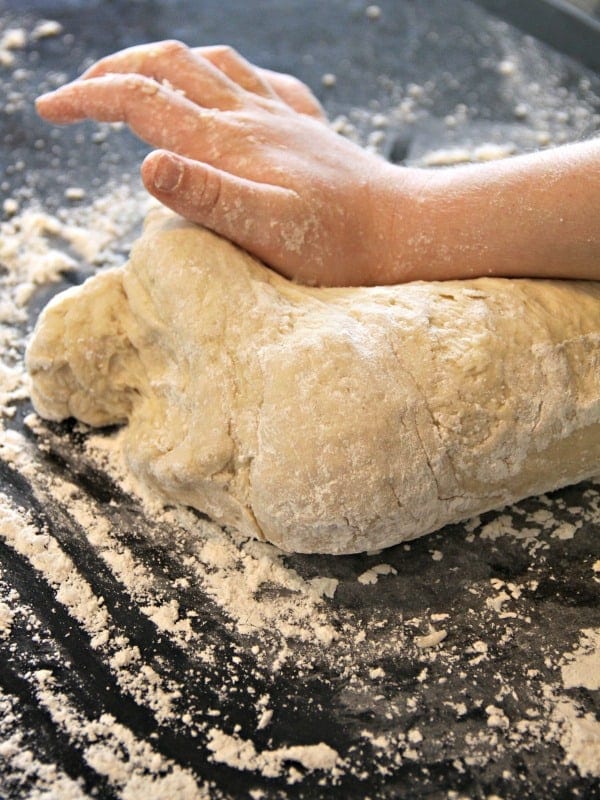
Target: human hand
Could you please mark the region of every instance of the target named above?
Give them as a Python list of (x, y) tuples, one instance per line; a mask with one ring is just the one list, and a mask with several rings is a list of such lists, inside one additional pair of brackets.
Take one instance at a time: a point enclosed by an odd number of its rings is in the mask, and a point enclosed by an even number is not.
[(37, 99), (38, 113), (52, 123), (71, 123), (87, 118), (126, 122), (134, 133), (157, 149), (142, 162), (142, 178), (148, 191), (173, 211), (230, 239), (287, 277), (314, 285), (353, 285), (380, 282), (389, 252), (389, 233), (401, 173), (410, 173), (393, 166), (333, 132), (326, 124), (321, 107), (308, 88), (294, 78), (254, 67), (229, 47), (189, 48), (174, 40), (127, 49), (99, 61), (77, 80)]

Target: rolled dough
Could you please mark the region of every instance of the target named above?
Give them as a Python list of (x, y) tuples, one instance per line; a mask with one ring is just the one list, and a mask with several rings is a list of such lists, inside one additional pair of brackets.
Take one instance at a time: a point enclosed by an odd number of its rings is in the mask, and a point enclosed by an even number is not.
[(532, 280), (485, 279), (369, 288), (325, 289), (302, 287), (283, 279), (226, 241), (169, 213), (153, 212), (125, 267), (106, 271), (55, 298), (41, 315), (27, 354), (34, 406), (41, 416), (57, 421), (72, 416), (93, 426), (126, 423), (125, 449), (132, 472), (165, 498), (189, 505), (249, 535), (264, 538), (291, 552), (347, 553), (388, 546), (528, 496), (579, 481), (598, 472), (600, 465), (600, 283)]

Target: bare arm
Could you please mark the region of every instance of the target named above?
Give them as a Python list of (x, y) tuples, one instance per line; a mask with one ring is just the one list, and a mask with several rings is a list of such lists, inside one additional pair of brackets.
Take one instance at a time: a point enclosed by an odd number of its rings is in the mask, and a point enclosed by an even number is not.
[(176, 212), (232, 240), (281, 273), (300, 282), (323, 285), (348, 285), (396, 283), (412, 280), (441, 280), (485, 275), (566, 277), (600, 279), (600, 233), (596, 218), (600, 203), (600, 140), (490, 164), (433, 171), (395, 167), (337, 135), (325, 125), (321, 108), (308, 89), (295, 79), (253, 67), (228, 47), (190, 49), (176, 41), (124, 50), (97, 63), (81, 79), (37, 100), (39, 113), (51, 122), (70, 123), (87, 117), (107, 121), (125, 120), (136, 134), (156, 148), (142, 164), (142, 177), (149, 192)]
[(430, 212), (431, 230), (423, 233), (420, 253), (414, 253), (415, 273), (430, 279), (489, 275), (517, 277), (575, 278), (600, 280), (600, 139), (589, 141), (479, 165), (456, 167), (432, 172), (421, 203)]

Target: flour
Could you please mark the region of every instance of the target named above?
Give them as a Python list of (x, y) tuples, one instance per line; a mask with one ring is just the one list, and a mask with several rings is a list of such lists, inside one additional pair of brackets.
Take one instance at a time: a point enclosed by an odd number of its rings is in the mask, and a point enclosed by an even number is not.
[(67, 698), (53, 690), (53, 677), (48, 670), (38, 670), (33, 676), (37, 687), (36, 694), (38, 701), (49, 713), (56, 724), (66, 732), (69, 737), (77, 739), (83, 747), (86, 762), (107, 779), (109, 784), (118, 789), (123, 800), (133, 800), (142, 796), (155, 800), (170, 800), (175, 797), (181, 800), (208, 800), (209, 795), (189, 772), (180, 768), (161, 757), (147, 742), (140, 741), (108, 714), (89, 720), (73, 709)]
[(380, 576), (397, 574), (397, 570), (392, 566), (388, 564), (382, 563), (383, 564), (378, 564), (372, 567), (358, 576), (357, 581), (364, 585), (372, 585), (377, 583)]
[(27, 305), (40, 287), (59, 281), (64, 274), (80, 266), (81, 262), (110, 265), (122, 257), (114, 249), (120, 237), (139, 221), (139, 208), (148, 207), (150, 201), (142, 196), (133, 205), (136, 210), (132, 212), (132, 198), (129, 190), (119, 187), (106, 197), (97, 198), (89, 207), (79, 209), (65, 221), (34, 206), (28, 207), (0, 223), (0, 262), (4, 268), (0, 276), (0, 344), (4, 356), (0, 365), (0, 409), (5, 417), (14, 414), (14, 403), (28, 396), (28, 382), (22, 362), (23, 339)]
[(514, 154), (516, 147), (511, 144), (499, 145), (490, 143), (477, 146), (471, 149), (460, 147), (441, 149), (431, 151), (425, 154), (421, 160), (422, 165), (429, 167), (449, 166), (466, 163), (477, 162), (482, 162), (502, 159)]
[[(190, 578), (200, 582), (208, 595), (235, 620), (240, 633), (264, 631), (285, 641), (289, 637), (305, 641), (316, 638), (324, 646), (336, 640), (337, 634), (321, 612), (322, 596), (332, 597), (338, 582), (329, 578), (314, 578), (307, 582), (294, 571), (283, 565), (283, 554), (273, 546), (240, 538), (231, 533), (226, 533), (214, 524), (199, 521), (197, 517), (184, 509), (164, 510), (160, 509), (161, 518), (170, 529), (191, 540), (186, 558), (186, 567), (190, 574)], [(110, 440), (96, 435), (88, 439), (88, 452), (102, 459), (105, 467), (117, 479), (127, 474), (117, 436)], [(127, 476), (126, 481), (130, 491), (138, 490), (148, 512), (157, 514), (157, 500)], [(129, 564), (129, 578), (125, 569), (120, 578), (133, 590), (144, 586), (142, 574), (133, 572)], [(277, 602), (268, 603), (260, 591), (267, 586), (279, 587)], [(205, 540), (198, 535), (204, 528)], [(186, 623), (180, 621), (179, 625), (187, 628)], [(107, 547), (105, 552), (112, 553), (112, 549)]]
[(574, 765), (582, 775), (591, 775), (600, 778), (600, 723), (593, 714), (582, 714), (576, 704), (570, 700), (559, 697), (554, 706), (552, 712), (552, 719), (558, 723), (560, 734), (560, 743), (565, 753), (565, 761)]
[[(286, 762), (296, 762), (309, 771), (325, 770), (334, 775), (339, 773), (340, 758), (337, 752), (324, 743), (280, 748), (276, 750), (257, 752), (253, 743), (235, 736), (227, 735), (217, 728), (211, 728), (208, 734), (208, 748), (213, 754), (212, 758), (217, 762), (226, 764), (238, 769), (258, 771), (266, 777), (275, 777), (281, 774)], [(291, 783), (295, 783), (300, 774), (290, 769), (287, 780)]]
[[(51, 763), (41, 761), (33, 751), (27, 747), (23, 733), (19, 729), (20, 719), (19, 710), (15, 702), (0, 692), (0, 761), (6, 771), (19, 776), (22, 783), (26, 783), (34, 787), (27, 793), (28, 800), (49, 800), (54, 797), (63, 800), (86, 800), (88, 796), (79, 784)], [(15, 788), (18, 784), (12, 783)]]
[(0, 66), (5, 67), (11, 67), (15, 61), (15, 56), (13, 51), (22, 49), (25, 45), (27, 40), (27, 34), (24, 28), (8, 28), (0, 35)]
[(0, 602), (0, 638), (6, 638), (10, 633), (14, 614), (10, 606), (4, 602)]
[(171, 691), (164, 689), (151, 666), (141, 663), (135, 648), (126, 650), (126, 658), (123, 649), (129, 642), (124, 634), (117, 635), (102, 598), (95, 595), (87, 583), (79, 574), (72, 561), (61, 549), (54, 538), (36, 528), (27, 518), (27, 514), (21, 509), (12, 509), (3, 504), (0, 508), (0, 537), (20, 554), (25, 556), (55, 589), (57, 601), (67, 607), (71, 616), (79, 622), (89, 637), (91, 648), (106, 650), (114, 666), (120, 667), (116, 672), (117, 680), (133, 695), (144, 699), (156, 714), (158, 720), (163, 721), (172, 715), (172, 702), (181, 696), (179, 690)]
[(439, 630), (432, 629), (427, 635), (421, 636), (415, 638), (415, 643), (420, 649), (424, 649), (437, 646), (447, 637), (447, 631), (443, 629)]
[(600, 689), (600, 629), (584, 629), (581, 633), (579, 646), (572, 653), (566, 654), (561, 669), (563, 684), (566, 689), (578, 687), (583, 687), (591, 691)]
[(36, 40), (57, 36), (63, 32), (63, 27), (57, 20), (41, 20), (35, 24), (31, 34), (32, 38)]

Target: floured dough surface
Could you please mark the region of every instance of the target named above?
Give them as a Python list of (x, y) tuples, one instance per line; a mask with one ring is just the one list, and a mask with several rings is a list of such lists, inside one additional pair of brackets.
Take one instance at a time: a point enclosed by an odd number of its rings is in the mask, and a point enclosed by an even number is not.
[(600, 283), (490, 279), (368, 288), (320, 289), (298, 286), (276, 275), (227, 242), (162, 210), (152, 214), (125, 267), (107, 271), (55, 298), (41, 316), (28, 352), (34, 407), (44, 417), (57, 420), (72, 416), (96, 426), (127, 422), (125, 446), (133, 473), (166, 498), (196, 507), (220, 522), (295, 552), (349, 553), (392, 545), (481, 512), (589, 477), (600, 468)]

